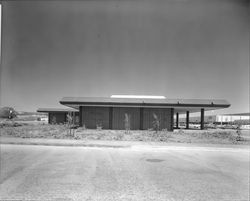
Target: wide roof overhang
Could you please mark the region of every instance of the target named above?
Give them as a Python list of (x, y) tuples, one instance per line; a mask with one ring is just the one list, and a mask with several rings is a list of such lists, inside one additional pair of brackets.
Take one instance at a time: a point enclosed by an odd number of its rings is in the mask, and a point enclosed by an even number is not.
[(84, 106), (107, 107), (131, 107), (154, 108), (174, 108), (175, 112), (182, 114), (187, 112), (188, 110), (190, 113), (199, 112), (203, 107), (205, 111), (227, 108), (231, 105), (226, 100), (216, 99), (136, 99), (128, 98), (130, 99), (124, 98), (114, 98), (92, 97), (65, 97), (59, 102), (63, 105), (79, 110), (79, 106)]

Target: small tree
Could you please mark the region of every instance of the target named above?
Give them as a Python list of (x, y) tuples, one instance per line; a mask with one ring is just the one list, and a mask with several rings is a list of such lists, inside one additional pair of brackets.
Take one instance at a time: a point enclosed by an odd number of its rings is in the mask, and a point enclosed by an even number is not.
[(98, 130), (102, 130), (102, 122), (100, 121), (98, 121), (96, 125), (96, 129)]
[(153, 115), (153, 120), (154, 118), (153, 123), (153, 128), (156, 132), (157, 133), (160, 129), (160, 121), (158, 117), (154, 112)]
[(67, 125), (70, 137), (71, 135), (72, 133), (74, 135), (74, 131), (73, 129), (73, 133), (71, 132), (73, 124), (73, 118), (70, 112), (67, 114)]
[(52, 122), (52, 124), (56, 124), (57, 122), (56, 116), (52, 116), (51, 124)]
[(0, 109), (0, 116), (1, 118), (12, 119), (16, 117), (17, 116), (17, 112), (11, 107), (4, 107)]
[(241, 125), (239, 123), (237, 126), (236, 132), (237, 134), (236, 139), (237, 141), (241, 141), (242, 140), (241, 135), (241, 128), (240, 130)]
[(125, 128), (125, 132), (128, 133), (129, 133), (130, 129), (130, 115), (126, 113), (125, 112), (125, 117), (124, 122), (125, 126), (124, 124)]

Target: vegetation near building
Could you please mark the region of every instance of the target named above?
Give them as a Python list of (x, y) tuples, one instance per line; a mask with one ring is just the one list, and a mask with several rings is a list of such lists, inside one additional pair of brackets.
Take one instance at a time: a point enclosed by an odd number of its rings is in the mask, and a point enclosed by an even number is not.
[(158, 117), (154, 112), (153, 114), (153, 120), (154, 118), (153, 123), (153, 128), (157, 133), (160, 129), (160, 121)]
[(124, 120), (126, 133), (128, 133), (130, 130), (130, 115), (127, 113), (125, 113), (125, 119)]
[(16, 117), (17, 116), (17, 112), (13, 109), (15, 108), (9, 107), (2, 107), (4, 108), (0, 108), (0, 118), (12, 119)]

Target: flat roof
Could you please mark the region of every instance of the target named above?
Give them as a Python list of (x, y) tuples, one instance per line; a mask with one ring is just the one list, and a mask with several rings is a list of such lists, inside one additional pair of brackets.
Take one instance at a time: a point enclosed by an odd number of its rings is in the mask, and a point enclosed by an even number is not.
[(39, 108), (38, 107), (37, 112), (42, 112), (46, 113), (51, 112), (78, 112), (78, 110), (73, 108)]
[(176, 112), (183, 113), (187, 111), (194, 112), (199, 112), (202, 107), (206, 110), (212, 110), (226, 108), (230, 106), (230, 104), (228, 101), (220, 99), (157, 99), (151, 98), (153, 99), (145, 98), (147, 99), (139, 98), (120, 98), (100, 97), (63, 97), (60, 102), (62, 104), (79, 110), (79, 106), (100, 106), (105, 107), (103, 106), (114, 107), (141, 107), (164, 108), (175, 108)]

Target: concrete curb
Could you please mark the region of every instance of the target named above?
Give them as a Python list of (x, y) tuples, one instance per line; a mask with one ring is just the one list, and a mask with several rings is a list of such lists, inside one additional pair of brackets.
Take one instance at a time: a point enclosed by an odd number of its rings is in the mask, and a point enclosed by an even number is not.
[(10, 138), (0, 137), (0, 144), (11, 145), (33, 145), (48, 146), (75, 147), (110, 148), (130, 148), (133, 150), (159, 150), (157, 151), (164, 150), (211, 150), (209, 151), (218, 150), (222, 150), (227, 151), (225, 150), (244, 151), (250, 151), (250, 147), (245, 145), (237, 145), (215, 144), (197, 144), (175, 143), (162, 143), (152, 142), (118, 141), (83, 141), (63, 139), (35, 139), (31, 138), (27, 139), (17, 138)]
[(150, 146), (152, 147), (146, 146), (142, 146), (138, 145), (140, 146), (132, 146), (131, 149), (135, 151), (143, 151), (141, 150), (148, 151), (164, 151), (168, 150), (173, 151), (200, 151), (217, 152), (245, 152), (250, 153), (250, 149), (246, 147), (213, 147), (203, 146), (205, 147), (197, 146), (198, 147), (192, 146)]
[(61, 146), (78, 147), (92, 147), (109, 148), (129, 148), (132, 146), (128, 145), (116, 145), (100, 144), (93, 144), (77, 143), (55, 143), (31, 142), (0, 142), (0, 144), (13, 145), (33, 145), (50, 146)]

